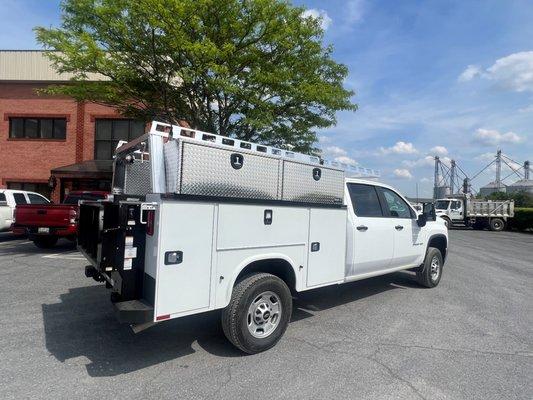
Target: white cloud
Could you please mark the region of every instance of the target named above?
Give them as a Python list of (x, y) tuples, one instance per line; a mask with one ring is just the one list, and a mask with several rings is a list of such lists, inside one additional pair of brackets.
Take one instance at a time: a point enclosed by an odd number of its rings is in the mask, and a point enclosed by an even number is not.
[(511, 54), (496, 60), (494, 64), (485, 70), (476, 65), (469, 65), (458, 78), (461, 83), (479, 77), (491, 80), (495, 82), (500, 86), (508, 90), (520, 92), (528, 91), (533, 92), (533, 51), (525, 51)]
[(327, 146), (323, 151), (323, 153), (330, 156), (330, 157), (345, 156), (347, 155), (347, 153), (344, 149), (337, 146)]
[(340, 157), (335, 157), (335, 161), (346, 164), (354, 166), (358, 164), (355, 160), (347, 156), (338, 156)]
[(324, 144), (329, 143), (331, 142), (331, 138), (327, 136), (321, 135), (322, 136), (318, 136), (318, 140), (320, 144)]
[[(405, 166), (411, 168), (416, 168), (423, 167), (434, 166), (435, 161), (434, 156), (429, 155), (422, 158), (415, 160), (405, 160), (401, 163)], [(451, 160), (449, 157), (443, 156), (445, 157), (440, 157), (440, 161), (446, 165), (448, 166), (451, 164)]]
[(429, 178), (425, 177), (421, 178), (420, 181), (421, 183), (425, 183), (432, 182), (433, 180)]
[(327, 30), (331, 24), (332, 20), (329, 16), (325, 10), (319, 9), (307, 9), (302, 13), (302, 17), (305, 18), (320, 19), (320, 25), (323, 30)]
[(479, 66), (473, 65), (468, 65), (467, 67), (461, 74), (458, 78), (459, 83), (460, 82), (464, 82), (469, 81), (476, 77), (480, 76), (482, 74), (482, 70)]
[(516, 144), (522, 142), (523, 138), (519, 135), (513, 132), (501, 133), (496, 130), (494, 130), (479, 128), (474, 135), (474, 141), (482, 145), (491, 146), (503, 144)]
[(432, 156), (426, 156), (417, 160), (405, 160), (401, 163), (406, 166), (411, 168), (427, 166), (431, 166), (434, 165), (434, 157)]
[(435, 154), (433, 155), (443, 156), (448, 154), (448, 152), (447, 148), (443, 146), (437, 145), (430, 149), (430, 153)]
[(519, 113), (533, 113), (533, 105), (530, 105), (519, 109), (518, 110)]
[(355, 23), (360, 22), (363, 20), (364, 11), (365, 7), (365, 0), (350, 0), (346, 5), (347, 12), (346, 16), (347, 22), (351, 23)]
[(352, 158), (347, 155), (347, 151), (341, 147), (335, 146), (329, 146), (323, 149), (322, 154), (324, 158), (333, 160), (338, 162), (343, 163), (350, 165), (357, 165), (357, 162)]
[(478, 155), (474, 158), (477, 160), (482, 161), (486, 161), (486, 162), (494, 160), (495, 156), (496, 156), (495, 152), (489, 152)]
[(379, 151), (383, 154), (388, 154), (392, 153), (397, 154), (414, 154), (418, 152), (416, 148), (414, 147), (412, 143), (408, 142), (398, 141), (394, 146), (387, 148), (381, 147)]
[(403, 179), (411, 179), (412, 177), (412, 176), (411, 172), (407, 169), (396, 169), (393, 171), (393, 175), (398, 178)]

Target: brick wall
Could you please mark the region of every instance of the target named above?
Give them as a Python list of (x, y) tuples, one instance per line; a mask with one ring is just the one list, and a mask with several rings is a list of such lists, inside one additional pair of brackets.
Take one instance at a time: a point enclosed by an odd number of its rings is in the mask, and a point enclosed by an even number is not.
[[(36, 90), (47, 86), (41, 83), (16, 83), (0, 82), (0, 187), (6, 187), (7, 182), (11, 181), (24, 182), (46, 182), (50, 176), (51, 169), (94, 158), (94, 140), (95, 118), (102, 118), (121, 117), (113, 108), (90, 103), (78, 103), (72, 99), (65, 97), (37, 95)], [(46, 117), (63, 117), (67, 119), (66, 134), (66, 140), (18, 139), (9, 139), (9, 116)]]

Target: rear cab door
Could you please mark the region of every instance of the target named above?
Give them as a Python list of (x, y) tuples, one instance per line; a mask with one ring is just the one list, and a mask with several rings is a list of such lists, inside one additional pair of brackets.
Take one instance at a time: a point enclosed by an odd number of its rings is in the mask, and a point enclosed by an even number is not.
[(390, 230), (394, 236), (394, 248), (392, 260), (390, 264), (391, 268), (406, 266), (414, 266), (420, 264), (423, 259), (425, 237), (423, 229), (418, 226), (416, 212), (403, 197), (393, 190), (389, 188), (378, 186), (377, 189), (384, 209), (384, 213), (389, 221)]
[(348, 250), (347, 254), (346, 277), (374, 273), (388, 268), (392, 259), (394, 247), (394, 231), (391, 227), (390, 219), (385, 216), (376, 186), (365, 183), (347, 182), (347, 194), (346, 199), (348, 208), (349, 222), (347, 229)]

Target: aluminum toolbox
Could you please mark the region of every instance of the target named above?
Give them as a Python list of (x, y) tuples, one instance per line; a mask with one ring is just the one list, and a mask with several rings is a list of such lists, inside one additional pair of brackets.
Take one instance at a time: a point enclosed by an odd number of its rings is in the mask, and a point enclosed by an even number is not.
[(164, 146), (165, 172), (168, 192), (182, 194), (238, 198), (243, 198), (329, 204), (343, 204), (344, 171), (316, 164), (285, 159), (240, 148), (225, 147), (207, 142), (191, 141), (179, 138), (168, 142)]
[(323, 166), (283, 160), (282, 193), (281, 199), (287, 201), (304, 202), (328, 204), (342, 204), (344, 191), (344, 172), (336, 169)]
[(178, 139), (165, 144), (164, 148), (167, 191), (181, 194), (239, 198), (264, 199), (275, 200), (280, 198), (281, 192), (281, 160), (277, 158), (259, 155), (260, 154), (229, 148), (224, 148), (204, 142), (195, 142)]
[(330, 205), (339, 205), (343, 203), (345, 169), (334, 162), (323, 161), (318, 157), (272, 147), (158, 122), (154, 122), (149, 133), (120, 146), (117, 150), (114, 163), (113, 194), (145, 196), (150, 193), (173, 193), (183, 195), (269, 200)]

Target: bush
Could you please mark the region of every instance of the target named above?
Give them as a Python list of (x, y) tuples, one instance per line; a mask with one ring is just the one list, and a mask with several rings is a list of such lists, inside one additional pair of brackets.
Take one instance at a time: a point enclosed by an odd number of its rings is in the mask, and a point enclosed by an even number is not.
[(515, 213), (514, 218), (509, 220), (509, 228), (513, 229), (522, 230), (533, 230), (533, 208), (515, 208)]

